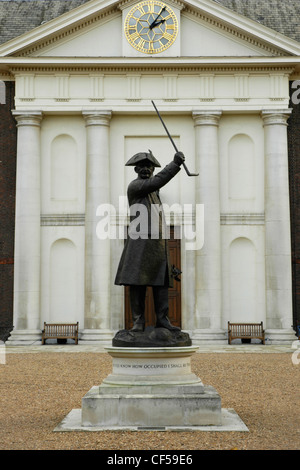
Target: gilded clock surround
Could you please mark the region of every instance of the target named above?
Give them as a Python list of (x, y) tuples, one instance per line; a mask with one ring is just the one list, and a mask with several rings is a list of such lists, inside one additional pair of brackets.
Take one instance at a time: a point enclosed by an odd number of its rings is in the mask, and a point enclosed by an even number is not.
[(157, 0), (144, 0), (135, 5), (128, 13), (125, 19), (124, 29), (126, 38), (131, 46), (140, 52), (147, 54), (157, 54), (162, 52), (169, 48), (174, 42), (178, 33), (178, 23), (176, 15), (170, 7), (162, 2)]

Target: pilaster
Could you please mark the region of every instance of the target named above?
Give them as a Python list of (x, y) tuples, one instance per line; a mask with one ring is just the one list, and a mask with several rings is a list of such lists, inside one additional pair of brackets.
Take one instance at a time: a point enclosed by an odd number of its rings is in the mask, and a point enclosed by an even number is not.
[(109, 132), (111, 113), (105, 111), (83, 112), (86, 126), (87, 148), (86, 193), (86, 205), (85, 226), (86, 230), (85, 255), (85, 320), (84, 329), (81, 336), (81, 341), (106, 342), (111, 340), (112, 334), (110, 327), (111, 322), (110, 311), (110, 239), (98, 239), (96, 232), (97, 220), (97, 208), (102, 204), (110, 204), (110, 173), (109, 150)]
[(293, 341), (294, 333), (291, 327), (293, 322), (292, 315), (292, 283), (291, 260), (290, 216), (289, 195), (288, 153), (287, 140), (287, 121), (291, 111), (287, 109), (283, 110), (267, 110), (262, 112), (265, 137), (265, 252), (266, 274), (266, 334), (272, 342), (287, 340)]
[(42, 112), (19, 112), (13, 111), (17, 124), (18, 133), (17, 142), (17, 161), (16, 194), (15, 237), (14, 276), (14, 306), (13, 319), (14, 329), (8, 341), (12, 344), (30, 344), (41, 339), (40, 310), (40, 132), (42, 116)]
[(196, 164), (199, 175), (196, 180), (196, 204), (204, 204), (204, 244), (202, 249), (196, 252), (196, 314), (193, 341), (210, 342), (225, 341), (224, 333), (221, 329), (221, 251), (220, 225), (219, 164), (218, 131), (221, 111), (194, 111), (193, 116), (195, 129), (196, 149)]

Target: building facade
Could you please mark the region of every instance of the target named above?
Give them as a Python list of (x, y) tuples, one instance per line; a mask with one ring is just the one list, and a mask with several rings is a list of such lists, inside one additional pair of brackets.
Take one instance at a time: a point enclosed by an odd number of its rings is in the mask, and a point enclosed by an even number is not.
[(227, 322), (264, 322), (267, 341), (274, 344), (294, 340), (295, 308), (293, 314), (293, 292), (296, 288), (297, 222), (290, 202), (298, 200), (295, 182), (297, 151), (297, 84), (300, 68), (300, 43), (211, 0), (166, 1), (90, 0), (0, 45), (0, 77), (6, 84), (7, 98), (2, 110), (10, 114), (4, 126), (11, 126), (11, 135), (4, 145), (13, 170), (13, 154), (16, 148), (14, 251), (13, 326), (8, 344), (26, 344), (40, 341), (44, 322), (79, 322), (81, 343), (109, 344), (116, 330), (129, 326), (125, 288), (113, 285), (128, 225), (127, 187), (135, 172), (124, 164), (134, 153), (150, 149), (164, 167), (173, 157), (174, 150), (152, 106), (153, 99), (164, 119), (176, 145), (185, 154), (187, 166), (200, 175), (190, 178), (184, 171), (160, 192), (167, 209), (167, 223), (180, 236), (174, 247), (174, 257), (182, 272), (180, 285), (176, 287), (176, 322), (191, 335), (194, 344), (205, 342), (226, 342)]

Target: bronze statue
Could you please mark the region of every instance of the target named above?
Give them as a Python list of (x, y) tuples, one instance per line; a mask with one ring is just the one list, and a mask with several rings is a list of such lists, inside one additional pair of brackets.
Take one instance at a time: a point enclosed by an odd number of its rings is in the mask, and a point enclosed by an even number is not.
[[(133, 324), (132, 332), (144, 332), (145, 324), (145, 298), (147, 286), (152, 286), (153, 293), (157, 328), (165, 328), (171, 331), (181, 331), (181, 329), (171, 324), (168, 315), (168, 288), (173, 286), (172, 268), (170, 265), (168, 243), (166, 236), (164, 217), (158, 190), (165, 185), (180, 171), (180, 167), (184, 162), (185, 158), (182, 152), (176, 152), (173, 160), (162, 170), (153, 177), (154, 169), (161, 166), (151, 152), (137, 153), (127, 162), (125, 166), (134, 166), (138, 177), (129, 184), (127, 193), (130, 210), (130, 226), (124, 248), (116, 275), (115, 284), (130, 286), (130, 303), (132, 312)], [(130, 227), (137, 221), (137, 213), (144, 213), (144, 219), (141, 219), (144, 224), (138, 237), (136, 232), (131, 233)]]

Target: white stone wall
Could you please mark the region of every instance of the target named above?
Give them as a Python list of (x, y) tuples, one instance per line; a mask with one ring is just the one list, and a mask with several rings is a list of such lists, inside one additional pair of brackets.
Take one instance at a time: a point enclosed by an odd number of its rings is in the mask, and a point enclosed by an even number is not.
[[(15, 112), (19, 130), (16, 236), (15, 329), (10, 342), (37, 340), (44, 321), (79, 321), (82, 340), (108, 342), (114, 331), (124, 327), (124, 304), (123, 289), (113, 284), (123, 245), (122, 234), (128, 219), (118, 217), (120, 200), (124, 202), (127, 185), (135, 175), (132, 168), (123, 166), (133, 153), (151, 149), (163, 166), (173, 158), (174, 150), (157, 117), (146, 112), (139, 115), (111, 113), (100, 109), (72, 115)], [(189, 178), (184, 171), (161, 191), (161, 199), (167, 204), (204, 205), (204, 245), (197, 251), (185, 250), (186, 240), (182, 240), (182, 327), (191, 332), (194, 341), (224, 341), (227, 321), (263, 322), (273, 338), (279, 332), (288, 334), (291, 317), (291, 289), (288, 198), (287, 185), (286, 112), (229, 114), (207, 108), (189, 113), (165, 114), (165, 120), (177, 146), (185, 153), (188, 167), (200, 173), (198, 178)], [(98, 205), (104, 203), (112, 204), (116, 209), (117, 238), (113, 240), (99, 240), (96, 235)], [(276, 200), (282, 209), (277, 217)], [(279, 183), (272, 184), (276, 174)]]
[[(112, 285), (121, 253), (127, 218), (119, 209), (119, 197), (126, 196), (127, 185), (134, 175), (132, 168), (125, 168), (125, 162), (136, 152), (151, 149), (163, 166), (172, 159), (174, 151), (151, 104), (153, 99), (162, 114), (178, 148), (184, 152), (189, 170), (200, 172), (197, 178), (189, 178), (183, 170), (160, 194), (165, 204), (192, 205), (188, 223), (194, 228), (197, 204), (204, 208), (203, 247), (190, 251), (187, 239), (182, 241), (182, 327), (191, 333), (194, 343), (205, 341), (226, 341), (227, 321), (264, 321), (268, 339), (273, 341), (292, 340), (291, 261), (287, 137), (287, 119), (289, 115), (289, 80), (296, 66), (287, 56), (299, 57), (299, 45), (258, 24), (238, 16), (216, 4), (170, 1), (179, 22), (179, 31), (176, 41), (164, 52), (148, 57), (138, 52), (127, 43), (124, 33), (124, 20), (133, 3), (124, 1), (119, 4), (94, 1), (1, 46), (1, 71), (16, 81), (15, 114), (18, 130), (15, 250), (14, 328), (9, 341), (16, 344), (39, 340), (44, 321), (79, 321), (81, 341), (109, 344), (114, 331), (124, 327), (124, 305), (123, 288)], [(100, 204), (111, 204), (115, 209), (111, 225), (118, 233), (114, 240), (100, 240), (97, 236)], [(181, 224), (179, 208), (168, 223)]]
[(226, 341), (227, 321), (263, 321), (270, 338), (290, 338), (292, 320), (290, 236), (286, 133), (289, 101), (288, 92), (289, 69), (283, 68), (210, 66), (204, 69), (196, 64), (151, 65), (139, 63), (134, 68), (120, 58), (112, 64), (103, 60), (101, 66), (55, 67), (48, 66), (16, 71), (16, 117), (18, 124), (18, 161), (16, 229), (14, 330), (10, 342), (39, 340), (43, 321), (80, 321), (81, 340), (109, 343), (114, 331), (124, 327), (124, 304), (123, 289), (113, 284), (123, 244), (122, 237), (100, 241), (96, 234), (98, 221), (97, 208), (102, 204), (112, 204), (116, 209), (115, 224), (118, 236), (126, 226), (127, 218), (119, 218), (119, 197), (125, 197), (128, 184), (134, 176), (133, 170), (123, 165), (135, 152), (151, 150), (164, 167), (173, 157), (174, 150), (151, 104), (153, 98), (164, 118), (178, 148), (185, 153), (187, 165), (191, 171), (199, 171), (199, 178), (189, 178), (183, 170), (160, 194), (165, 204), (190, 204), (194, 208), (189, 221), (194, 222), (196, 204), (204, 206), (204, 246), (195, 251), (187, 250), (187, 240), (182, 240), (182, 327), (190, 332), (195, 343), (205, 341)]

